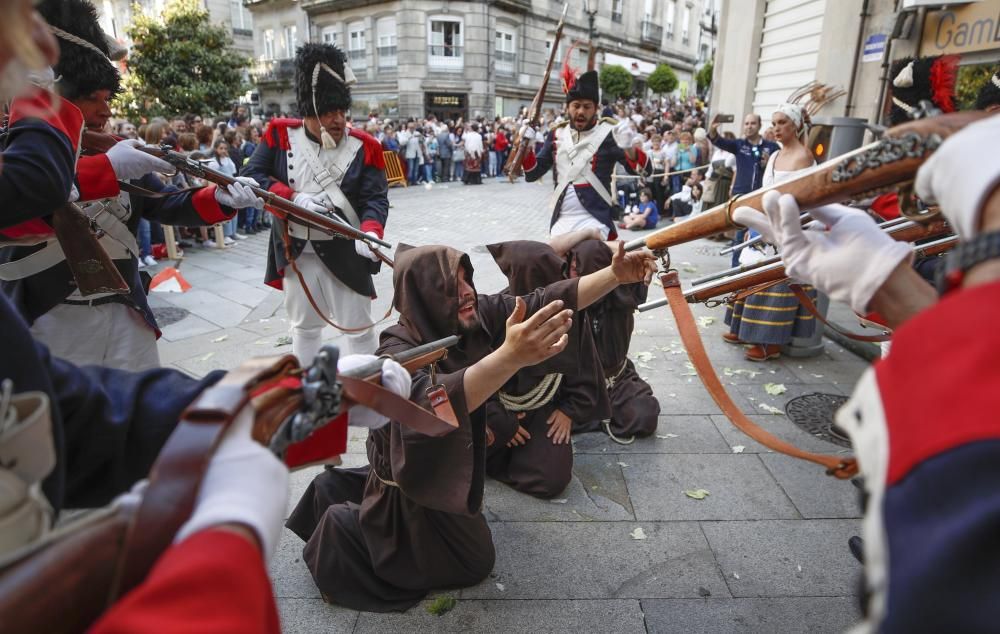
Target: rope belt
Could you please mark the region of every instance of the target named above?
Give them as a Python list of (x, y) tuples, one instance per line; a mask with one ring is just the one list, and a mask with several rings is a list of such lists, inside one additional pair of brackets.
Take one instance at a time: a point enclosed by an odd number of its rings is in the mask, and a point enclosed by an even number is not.
[(621, 366), (612, 377), (605, 379), (606, 383), (606, 387), (609, 391), (614, 386), (624, 373), (627, 366), (627, 358), (622, 362)]
[(563, 378), (563, 374), (548, 374), (531, 390), (523, 395), (512, 395), (502, 391), (498, 393), (500, 401), (509, 412), (524, 412), (536, 410), (546, 405), (554, 398)]

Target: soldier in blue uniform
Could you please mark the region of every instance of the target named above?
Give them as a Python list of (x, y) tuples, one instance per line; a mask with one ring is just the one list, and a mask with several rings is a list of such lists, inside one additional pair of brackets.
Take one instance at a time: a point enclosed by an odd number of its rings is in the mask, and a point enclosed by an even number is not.
[[(29, 165), (14, 176), (21, 191), (36, 192), (22, 204), (10, 208), (37, 230), (28, 231), (24, 225), (12, 231), (22, 238), (19, 245), (0, 248), (0, 286), (30, 325), (33, 335), (47, 344), (53, 354), (79, 364), (90, 363), (135, 370), (160, 366), (155, 342), (160, 333), (148, 303), (138, 267), (136, 233), (141, 217), (184, 226), (212, 224), (231, 218), (237, 209), (259, 204), (258, 200), (243, 184), (232, 185), (228, 191), (211, 186), (197, 191), (159, 198), (145, 198), (123, 192), (118, 181), (129, 181), (155, 193), (168, 190), (154, 171), (168, 172), (173, 169), (166, 163), (137, 150), (133, 141), (123, 141), (104, 154), (81, 158), (75, 168), (76, 176), (71, 191), (62, 201), (79, 198), (85, 211), (106, 232), (101, 243), (130, 287), (130, 294), (79, 295), (59, 244), (45, 230), (46, 218), (51, 212), (40, 199), (62, 191), (50, 182), (56, 176), (43, 165)], [(92, 5), (85, 0), (45, 0), (37, 9), (54, 28), (61, 50), (61, 58), (55, 67), (56, 89), (62, 97), (63, 121), (73, 113), (82, 113), (82, 125), (101, 132), (111, 114), (108, 102), (119, 89), (119, 73), (107, 56), (110, 52)], [(64, 130), (75, 152), (81, 129), (78, 120), (76, 129)], [(21, 133), (14, 118), (8, 145)], [(34, 244), (25, 245), (24, 235), (35, 235)], [(68, 39), (73, 36), (84, 39), (86, 46)], [(87, 330), (89, 337), (79, 337), (80, 328)]]
[[(351, 105), (350, 86), (355, 81), (343, 53), (333, 45), (306, 44), (296, 54), (296, 88), (299, 106), (306, 118), (272, 120), (243, 172), (275, 193), (315, 212), (334, 215), (373, 237), (382, 238), (388, 214), (387, 186), (381, 144), (363, 131), (346, 127), (346, 117)], [(345, 333), (347, 353), (371, 353), (377, 347), (370, 310), (375, 291), (371, 275), (379, 270), (378, 257), (365, 242), (342, 239), (295, 222), (277, 220), (273, 223), (265, 283), (285, 291), (285, 306), (291, 326), (293, 352), (302, 363), (310, 363), (320, 347), (323, 327), (329, 323)]]

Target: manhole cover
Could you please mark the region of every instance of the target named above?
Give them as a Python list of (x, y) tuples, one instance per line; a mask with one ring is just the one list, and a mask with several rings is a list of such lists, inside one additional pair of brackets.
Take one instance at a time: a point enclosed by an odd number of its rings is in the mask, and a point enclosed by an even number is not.
[(850, 443), (847, 437), (834, 427), (834, 416), (838, 409), (848, 400), (846, 396), (821, 393), (812, 393), (791, 399), (786, 405), (786, 414), (793, 423), (811, 435), (843, 447), (851, 447)]
[(153, 313), (157, 323), (161, 328), (179, 321), (185, 318), (190, 313), (187, 310), (175, 307), (167, 307), (163, 308), (154, 308)]

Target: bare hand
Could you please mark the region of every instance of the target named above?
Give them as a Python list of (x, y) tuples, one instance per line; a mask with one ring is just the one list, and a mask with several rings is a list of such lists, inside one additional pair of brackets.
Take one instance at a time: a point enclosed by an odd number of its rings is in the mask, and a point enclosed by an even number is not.
[(561, 352), (568, 343), (568, 332), (572, 325), (572, 310), (563, 310), (563, 302), (559, 300), (549, 303), (525, 321), (524, 317), (527, 309), (523, 299), (517, 296), (514, 310), (506, 322), (506, 337), (501, 349), (505, 351), (510, 360), (519, 368), (535, 365)]
[(531, 437), (527, 430), (519, 425), (512, 439), (507, 443), (507, 447), (510, 448), (517, 446), (523, 446)]
[(569, 444), (572, 425), (572, 420), (564, 413), (556, 408), (547, 419), (547, 423), (550, 427), (546, 435), (552, 439), (553, 444)]
[(648, 285), (657, 270), (655, 257), (649, 250), (645, 249), (626, 253), (623, 241), (619, 242), (617, 251), (613, 256), (611, 267), (617, 281), (621, 284), (643, 282)]

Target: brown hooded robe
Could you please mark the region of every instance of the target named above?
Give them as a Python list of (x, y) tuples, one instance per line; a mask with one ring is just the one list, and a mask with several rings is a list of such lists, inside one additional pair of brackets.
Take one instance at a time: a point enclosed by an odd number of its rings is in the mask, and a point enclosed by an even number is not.
[[(656, 430), (660, 410), (660, 405), (651, 388), (637, 373), (632, 361), (627, 357), (634, 325), (634, 313), (637, 307), (646, 300), (648, 288), (642, 282), (619, 287), (584, 311), (589, 320), (605, 376), (614, 382), (606, 389), (611, 402), (610, 429), (616, 437), (648, 436)], [(612, 254), (603, 241), (587, 240), (577, 245), (568, 255), (576, 261), (576, 273), (580, 276), (591, 274), (611, 264)], [(574, 432), (603, 431), (601, 419), (596, 417), (578, 424), (574, 418)]]
[[(501, 390), (507, 394), (526, 395), (549, 373), (562, 373), (561, 383), (553, 398), (542, 406), (527, 412), (520, 421), (497, 400), (487, 408), (487, 423), (497, 437), (487, 452), (486, 474), (525, 493), (542, 498), (552, 498), (563, 492), (572, 477), (573, 456), (571, 444), (554, 444), (547, 434), (550, 429), (547, 419), (557, 408), (576, 422), (607, 418), (610, 414), (610, 404), (606, 396), (599, 358), (585, 318), (574, 314), (574, 320), (581, 326), (572, 328), (566, 350), (546, 364), (522, 369)], [(546, 243), (531, 241), (513, 241), (487, 246), (496, 262), (508, 279), (509, 287), (503, 292), (513, 295), (524, 295), (554, 282), (566, 279), (565, 262)], [(506, 447), (519, 423), (531, 436), (523, 446)]]
[[(485, 406), (468, 413), (465, 402), (464, 371), (504, 342), (505, 323), (514, 306), (513, 297), (477, 295), (480, 328), (462, 335), (462, 340), (437, 367), (436, 381), (444, 385), (461, 426), (441, 439), (424, 436), (395, 421), (369, 433), (367, 451), (370, 464), (360, 496), (357, 489), (359, 470), (328, 469), (313, 481), (288, 520), (287, 526), (307, 542), (302, 555), (325, 599), (353, 609), (378, 612), (405, 611), (420, 601), (430, 589), (475, 585), (491, 572), (495, 557), (491, 534), (482, 513), (486, 445)], [(471, 284), (473, 269), (467, 255), (446, 247), (398, 247), (394, 271), (395, 306), (401, 315), (398, 323), (382, 332), (377, 354), (394, 354), (458, 332), (458, 267), (466, 269)], [(529, 313), (558, 298), (575, 310), (577, 283), (571, 279), (525, 296)], [(427, 408), (426, 391), (433, 383), (429, 372), (423, 369), (413, 375), (411, 400)]]

